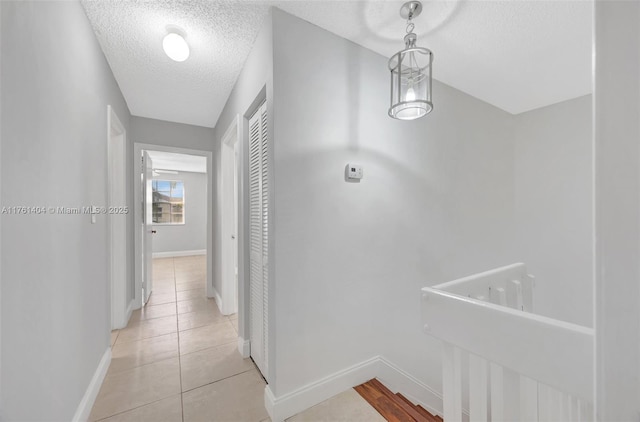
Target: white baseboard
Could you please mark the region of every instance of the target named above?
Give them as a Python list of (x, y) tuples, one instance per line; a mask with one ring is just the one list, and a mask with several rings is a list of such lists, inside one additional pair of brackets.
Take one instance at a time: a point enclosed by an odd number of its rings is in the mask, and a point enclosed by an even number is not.
[(135, 304), (135, 299), (132, 299), (129, 304), (127, 308), (126, 314), (125, 319), (126, 317), (125, 323), (123, 328), (127, 326), (133, 312)]
[(86, 422), (89, 418), (93, 406), (102, 385), (111, 361), (111, 349), (109, 346), (102, 357), (79, 405), (72, 420), (75, 422)]
[(250, 341), (246, 340), (239, 336), (238, 339), (238, 349), (241, 354), (243, 358), (249, 358), (250, 356)]
[(286, 419), (349, 389), (376, 377), (393, 392), (400, 392), (413, 402), (422, 406), (433, 414), (442, 415), (442, 397), (432, 389), (381, 356), (377, 356), (343, 370), (291, 392), (278, 397), (274, 396), (268, 384), (265, 389), (265, 406), (273, 422), (281, 422)]
[(154, 252), (152, 255), (153, 258), (161, 258), (180, 257), (191, 256), (202, 255), (206, 255), (206, 249), (201, 250), (192, 250), (180, 251), (158, 252)]
[(213, 288), (211, 289), (213, 294), (212, 296), (216, 302), (217, 306), (221, 313), (222, 313), (222, 300), (221, 296), (215, 287), (211, 287)]
[(281, 422), (288, 418), (305, 410), (346, 390), (376, 377), (379, 359), (379, 357), (375, 357), (345, 369), (291, 392), (278, 397), (275, 397), (268, 384), (265, 389), (265, 406), (273, 422)]

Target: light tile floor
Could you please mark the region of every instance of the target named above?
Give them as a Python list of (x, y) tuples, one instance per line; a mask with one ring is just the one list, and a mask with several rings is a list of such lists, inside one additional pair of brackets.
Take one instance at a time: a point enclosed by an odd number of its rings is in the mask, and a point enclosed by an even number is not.
[(269, 419), (264, 406), (264, 381), (251, 360), (242, 358), (237, 349), (237, 316), (222, 316), (213, 299), (206, 298), (205, 288), (206, 266), (204, 255), (189, 257), (158, 259), (153, 261), (154, 289), (148, 304), (142, 309), (134, 312), (127, 327), (111, 333), (112, 361), (90, 416), (90, 421), (183, 422), (216, 421), (245, 421), (258, 422)]
[[(157, 259), (153, 261), (154, 289), (148, 304), (142, 309), (134, 312), (127, 327), (111, 333), (112, 361), (90, 416), (90, 421), (119, 422), (198, 422), (212, 421), (235, 422), (271, 422), (264, 407), (264, 381), (251, 359), (243, 359), (237, 350), (237, 315), (226, 317), (220, 313), (214, 300), (205, 297), (205, 256), (188, 257)], [(385, 420), (355, 390), (350, 389), (286, 420), (290, 422), (381, 422)]]
[(287, 422), (384, 422), (387, 420), (381, 415), (363, 398), (352, 388), (341, 393), (288, 419)]

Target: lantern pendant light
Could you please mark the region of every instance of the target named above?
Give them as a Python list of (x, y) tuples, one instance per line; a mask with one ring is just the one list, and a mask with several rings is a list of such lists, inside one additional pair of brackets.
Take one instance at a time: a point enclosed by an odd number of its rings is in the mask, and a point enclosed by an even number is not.
[(433, 53), (428, 49), (416, 46), (417, 35), (413, 32), (415, 26), (411, 20), (420, 14), (422, 10), (422, 4), (418, 1), (411, 1), (406, 3), (401, 7), (400, 14), (402, 18), (407, 20), (406, 34), (404, 38), (405, 48), (392, 56), (388, 63), (391, 74), (391, 103), (388, 113), (390, 117), (402, 120), (414, 120), (431, 112), (433, 108), (432, 99), (432, 69)]

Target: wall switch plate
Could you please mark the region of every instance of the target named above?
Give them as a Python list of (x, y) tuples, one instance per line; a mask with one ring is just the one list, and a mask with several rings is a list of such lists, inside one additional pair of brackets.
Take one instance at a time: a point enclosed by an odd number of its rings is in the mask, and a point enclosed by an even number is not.
[(353, 180), (359, 180), (363, 178), (363, 169), (362, 165), (357, 164), (353, 163), (349, 163), (348, 165), (347, 163), (347, 178)]

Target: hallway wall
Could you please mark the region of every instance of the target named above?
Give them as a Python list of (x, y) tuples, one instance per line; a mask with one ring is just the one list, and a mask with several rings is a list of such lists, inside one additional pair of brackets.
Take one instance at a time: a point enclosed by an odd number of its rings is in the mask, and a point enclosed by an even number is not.
[[(133, 142), (165, 146), (209, 151), (213, 150), (214, 129), (210, 128), (158, 120), (135, 116), (131, 116), (131, 136)], [(133, 147), (130, 152), (133, 154)]]
[(527, 264), (528, 271), (536, 277), (535, 309), (537, 313), (590, 327), (593, 326), (593, 186), (592, 95), (582, 97), (549, 106), (515, 116), (515, 201), (518, 259)]
[[(514, 120), (512, 115), (434, 80), (434, 111), (425, 118), (409, 122), (387, 118), (389, 95), (388, 59), (279, 10), (274, 11), (274, 83), (275, 259), (268, 262), (275, 267), (276, 378), (268, 386), (279, 397), (379, 354), (436, 390), (441, 386), (440, 343), (422, 333), (420, 313), (420, 288), (513, 262), (514, 204)], [(344, 182), (344, 168), (349, 161), (364, 165), (364, 177), (360, 183)]]
[[(130, 128), (130, 112), (79, 2), (20, 2), (2, 1), (0, 5), (2, 18), (1, 23), (1, 176), (2, 184), (0, 195), (2, 206), (80, 207), (93, 205), (104, 206), (106, 202), (107, 146), (107, 104), (112, 105), (126, 129)], [(98, 215), (96, 224), (91, 224), (90, 215), (2, 215), (1, 262), (2, 295), (1, 300), (1, 420), (71, 420), (103, 355), (109, 347), (110, 315), (107, 238), (107, 216)]]

